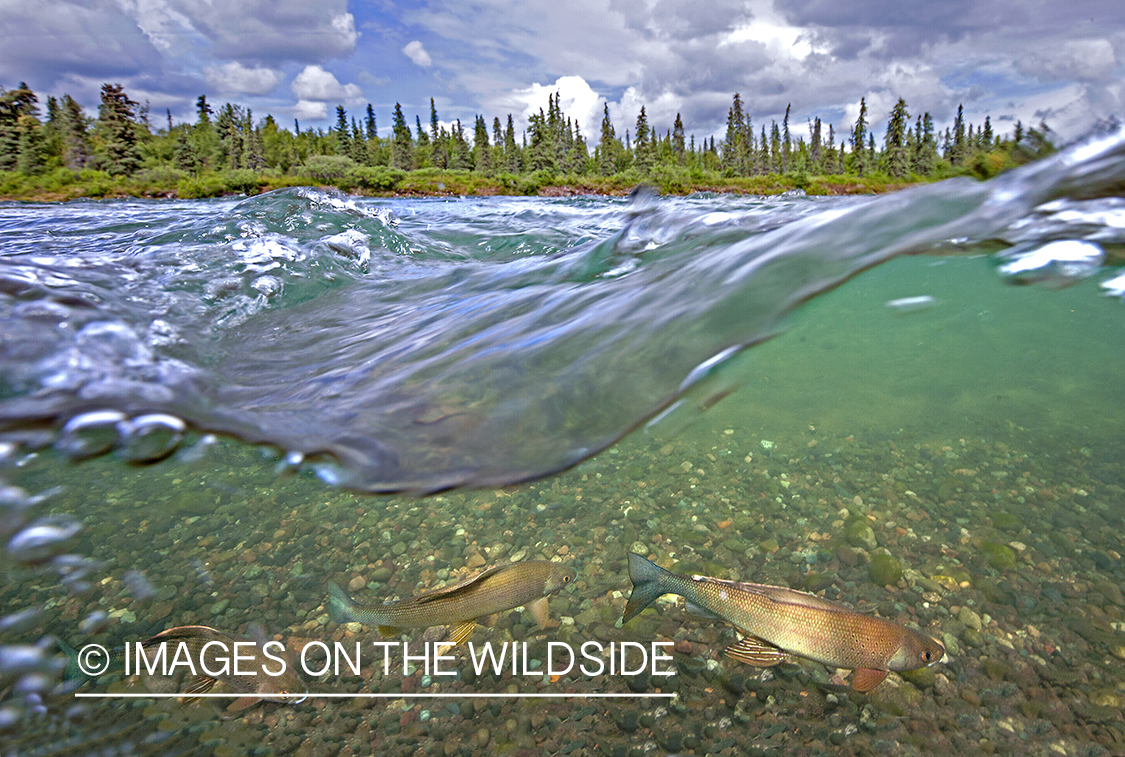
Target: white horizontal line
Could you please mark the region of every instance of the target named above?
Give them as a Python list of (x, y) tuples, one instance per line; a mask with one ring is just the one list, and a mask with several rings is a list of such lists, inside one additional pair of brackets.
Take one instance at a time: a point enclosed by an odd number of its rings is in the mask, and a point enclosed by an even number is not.
[(229, 698), (236, 699), (248, 697), (266, 700), (328, 698), (373, 698), (391, 699), (414, 698), (673, 698), (678, 695), (673, 693), (535, 693), (321, 693), (293, 694), (284, 696), (275, 694), (261, 695), (248, 693), (74, 693), (75, 698), (130, 699), (157, 698)]

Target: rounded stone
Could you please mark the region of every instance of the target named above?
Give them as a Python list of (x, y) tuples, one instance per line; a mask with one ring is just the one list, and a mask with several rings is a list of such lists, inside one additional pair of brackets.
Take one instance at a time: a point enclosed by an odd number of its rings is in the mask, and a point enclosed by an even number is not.
[(881, 553), (872, 554), (869, 566), (869, 578), (875, 584), (883, 586), (889, 586), (897, 583), (902, 577), (902, 569), (899, 561), (889, 554)]

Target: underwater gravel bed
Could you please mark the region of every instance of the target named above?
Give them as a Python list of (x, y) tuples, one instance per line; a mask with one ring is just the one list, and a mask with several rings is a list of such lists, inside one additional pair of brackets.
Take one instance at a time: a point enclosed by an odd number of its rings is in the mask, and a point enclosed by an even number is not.
[[(69, 469), (84, 484), (67, 488), (54, 505), (87, 520), (80, 549), (107, 563), (92, 591), (75, 597), (50, 582), (13, 582), (0, 590), (0, 601), (15, 607), (35, 601), (47, 608), (48, 626), (75, 643), (121, 643), (178, 625), (199, 623), (242, 634), (256, 621), (292, 648), (312, 640), (379, 640), (376, 629), (331, 623), (325, 610), (327, 581), (335, 581), (366, 602), (416, 594), (509, 560), (564, 560), (579, 572), (573, 587), (550, 599), (552, 627), (541, 631), (523, 611), (505, 613), (475, 632), (472, 641), (527, 641), (530, 657), (542, 661), (547, 641), (674, 641), (675, 678), (570, 675), (554, 682), (542, 676), (474, 675), (459, 663), (460, 680), (440, 682), (373, 669), (309, 683), (312, 691), (449, 692), (677, 692), (675, 700), (316, 700), (289, 707), (266, 702), (225, 721), (210, 706), (161, 701), (144, 710), (165, 729), (188, 729), (216, 754), (378, 755), (563, 754), (569, 755), (718, 754), (970, 754), (1099, 755), (1125, 752), (1120, 716), (1125, 695), (1125, 568), (1121, 562), (1125, 473), (1122, 449), (1075, 449), (1066, 455), (1046, 455), (1017, 430), (998, 439), (832, 436), (805, 432), (770, 441), (722, 427), (662, 444), (632, 438), (562, 476), (520, 487), (410, 499), (375, 499), (332, 490), (302, 476), (279, 480), (244, 448), (223, 449), (222, 462), (170, 463), (140, 471), (97, 460)], [(668, 600), (620, 629), (614, 627), (629, 594), (625, 552), (637, 551), (674, 570), (802, 588), (920, 628), (944, 640), (951, 662), (888, 681), (867, 695), (852, 692), (820, 664), (802, 663), (762, 671), (721, 658), (721, 649), (735, 638), (728, 626), (692, 616)], [(77, 624), (98, 609), (109, 615), (100, 631), (82, 636)], [(153, 594), (140, 599), (127, 571), (140, 571)], [(409, 634), (410, 640), (440, 639), (444, 628)], [(97, 689), (124, 686), (107, 675)]]

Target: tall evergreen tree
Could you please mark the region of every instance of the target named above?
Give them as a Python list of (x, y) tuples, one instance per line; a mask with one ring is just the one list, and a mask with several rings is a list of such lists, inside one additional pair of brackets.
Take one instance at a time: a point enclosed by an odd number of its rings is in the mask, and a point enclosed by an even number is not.
[(815, 174), (819, 174), (823, 172), (823, 168), (822, 159), (823, 155), (822, 136), (822, 125), (820, 117), (816, 117), (813, 122), (809, 125), (810, 138), (809, 157), (809, 172)]
[(87, 166), (90, 161), (90, 146), (88, 132), (88, 120), (81, 107), (70, 95), (66, 93), (61, 102), (61, 116), (64, 146), (63, 151), (63, 160), (65, 165), (72, 170), (78, 170)]
[(781, 153), (781, 172), (787, 175), (790, 171), (791, 136), (790, 138), (789, 121), (790, 111), (791, 105), (787, 105), (783, 121)]
[(655, 152), (652, 142), (652, 135), (648, 123), (645, 107), (642, 105), (637, 119), (633, 146), (634, 158), (634, 163), (643, 175), (649, 173), (655, 162)]
[(199, 157), (194, 143), (187, 129), (182, 128), (177, 132), (173, 155), (173, 164), (181, 170), (197, 173), (199, 168)]
[(608, 110), (608, 104), (604, 104), (603, 109), (603, 118), (601, 124), (600, 139), (597, 151), (598, 171), (604, 176), (610, 176), (618, 171), (618, 161), (623, 148), (616, 136), (615, 130), (612, 124)]
[(396, 102), (393, 121), (392, 167), (408, 170), (412, 169), (413, 153), (413, 142), (410, 130), (406, 123), (400, 104)]
[(131, 175), (139, 169), (142, 161), (138, 143), (137, 130), (138, 126), (135, 115), (138, 104), (129, 98), (121, 85), (105, 83), (101, 88), (98, 127), (102, 135), (102, 147), (99, 157), (100, 164), (109, 173), (119, 175)]
[(477, 115), (475, 120), (473, 145), (472, 150), (474, 170), (486, 174), (491, 174), (491, 151), (489, 143), (488, 127), (483, 115)]
[(243, 167), (244, 144), (242, 131), (245, 114), (242, 107), (226, 103), (219, 111), (215, 123), (219, 146), (219, 166), (229, 169), (238, 169)]
[(860, 176), (865, 175), (870, 169), (865, 151), (867, 144), (867, 112), (865, 98), (861, 98), (861, 107), (851, 135), (852, 153), (852, 171)]
[(683, 123), (679, 112), (677, 112), (671, 136), (671, 144), (673, 153), (676, 157), (677, 162), (682, 165), (685, 157), (685, 132)]
[(882, 157), (883, 161), (883, 169), (890, 175), (897, 178), (905, 177), (909, 173), (911, 166), (910, 156), (907, 147), (909, 114), (904, 99), (899, 98), (890, 115), (887, 126)]
[(251, 109), (247, 108), (240, 129), (243, 140), (241, 161), (242, 167), (259, 172), (266, 167), (264, 152), (264, 146), (260, 130), (254, 127)]
[(750, 170), (752, 146), (748, 142), (753, 139), (749, 119), (744, 111), (742, 101), (739, 93), (734, 93), (732, 104), (728, 111), (727, 129), (721, 146), (723, 167), (737, 176), (749, 175)]
[(957, 115), (954, 121), (952, 137), (950, 149), (947, 157), (953, 165), (957, 166), (962, 164), (966, 157), (967, 151), (965, 125), (963, 117), (963, 105), (959, 104)]
[(20, 119), (24, 116), (37, 116), (38, 110), (36, 104), (39, 100), (26, 83), (22, 82), (17, 88), (0, 94), (0, 170), (16, 170), (20, 152), (21, 132)]
[(365, 125), (366, 133), (365, 138), (369, 141), (378, 140), (376, 117), (372, 106), (369, 102), (366, 107), (366, 112)]

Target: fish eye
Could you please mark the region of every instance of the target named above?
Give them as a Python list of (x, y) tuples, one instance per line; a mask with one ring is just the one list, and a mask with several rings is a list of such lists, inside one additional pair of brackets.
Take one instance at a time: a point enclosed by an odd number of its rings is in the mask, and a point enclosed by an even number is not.
[(572, 578), (568, 575), (563, 576), (563, 582), (565, 583), (569, 583), (571, 579)]
[(923, 662), (930, 663), (933, 659), (933, 653), (929, 650), (924, 650), (921, 654), (921, 658)]

